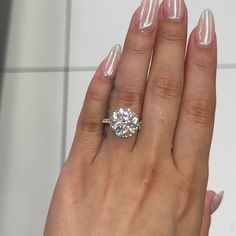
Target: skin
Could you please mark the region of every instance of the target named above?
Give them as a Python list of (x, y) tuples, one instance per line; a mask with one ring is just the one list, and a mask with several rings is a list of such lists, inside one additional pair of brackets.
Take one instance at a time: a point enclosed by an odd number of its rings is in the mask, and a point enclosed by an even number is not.
[[(215, 85), (217, 58), (216, 37), (211, 47), (203, 48), (198, 47), (195, 40), (196, 28), (191, 34), (185, 58), (187, 31), (187, 9), (183, 22), (170, 22), (163, 17), (161, 4), (157, 28), (152, 32), (141, 32), (136, 30), (135, 23), (137, 11), (133, 15), (115, 80), (103, 78), (102, 73), (105, 61), (99, 66), (89, 86), (82, 111), (80, 115), (75, 136), (69, 157), (62, 170), (55, 189), (51, 203), (45, 228), (44, 236), (147, 236), (151, 235), (164, 236), (207, 236), (209, 231), (211, 214), (211, 205), (215, 192), (206, 192), (208, 176), (208, 160), (213, 128), (216, 98)], [(109, 128), (104, 136), (104, 125), (100, 122), (107, 114), (108, 103), (109, 113), (120, 107), (131, 107), (142, 119), (142, 129), (138, 134), (128, 139), (117, 138)], [(154, 54), (148, 81), (146, 79), (151, 54), (154, 49)]]
[[(214, 197), (216, 193), (213, 191), (207, 191), (205, 199), (204, 210), (202, 221), (201, 231), (200, 236), (208, 236), (210, 228), (212, 212), (212, 205)], [(218, 206), (219, 208), (219, 205)]]

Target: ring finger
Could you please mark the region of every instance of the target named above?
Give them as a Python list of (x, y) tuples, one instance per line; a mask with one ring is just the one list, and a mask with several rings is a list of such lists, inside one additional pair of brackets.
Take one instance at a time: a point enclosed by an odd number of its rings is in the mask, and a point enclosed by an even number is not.
[[(117, 72), (115, 83), (111, 95), (108, 116), (111, 116), (112, 112), (120, 108), (131, 108), (140, 117), (141, 113), (144, 93), (146, 85), (146, 80), (155, 39), (157, 24), (158, 2), (157, 0), (143, 0), (141, 5), (133, 15), (125, 43), (123, 51)], [(105, 148), (128, 150), (131, 150), (136, 140), (136, 135), (128, 139), (124, 139), (117, 137), (115, 133), (109, 128), (104, 143)]]

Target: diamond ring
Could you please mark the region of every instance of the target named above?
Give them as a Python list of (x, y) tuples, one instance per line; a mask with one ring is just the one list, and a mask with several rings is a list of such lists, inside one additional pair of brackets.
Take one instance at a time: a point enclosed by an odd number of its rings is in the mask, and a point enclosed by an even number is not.
[(114, 111), (111, 117), (109, 118), (104, 118), (101, 123), (108, 124), (116, 135), (117, 136), (123, 138), (128, 138), (134, 135), (137, 131), (141, 129), (141, 121), (139, 121), (137, 114), (134, 112), (129, 108), (119, 108), (118, 110)]

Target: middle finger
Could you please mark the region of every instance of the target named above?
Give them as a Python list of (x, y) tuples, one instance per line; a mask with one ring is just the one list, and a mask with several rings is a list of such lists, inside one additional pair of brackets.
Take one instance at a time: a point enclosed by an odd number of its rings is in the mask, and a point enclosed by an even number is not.
[(179, 111), (183, 89), (184, 77), (185, 54), (187, 31), (187, 11), (183, 0), (164, 0), (160, 7), (159, 14), (159, 25), (157, 35), (157, 39), (148, 83), (146, 91), (143, 110), (142, 125), (142, 132), (139, 134), (137, 142), (137, 147), (142, 147), (146, 145), (153, 146), (152, 150), (157, 150), (160, 146), (165, 149), (171, 150), (173, 136)]

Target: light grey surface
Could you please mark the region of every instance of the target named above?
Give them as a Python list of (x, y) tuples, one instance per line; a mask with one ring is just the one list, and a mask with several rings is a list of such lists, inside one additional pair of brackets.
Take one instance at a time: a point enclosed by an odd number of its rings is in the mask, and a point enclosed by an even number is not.
[(19, 68), (24, 67), (47, 67), (64, 66), (65, 40), (66, 14), (66, 0), (12, 0), (10, 16), (8, 39), (6, 62), (6, 67), (15, 67)]
[(0, 235), (5, 236), (26, 235), (42, 235), (45, 220), (53, 188), (60, 169), (62, 113), (62, 104), (63, 80), (62, 75), (57, 73), (43, 74), (8, 74), (4, 75), (3, 84), (3, 90), (1, 102), (0, 125), (0, 226)]

